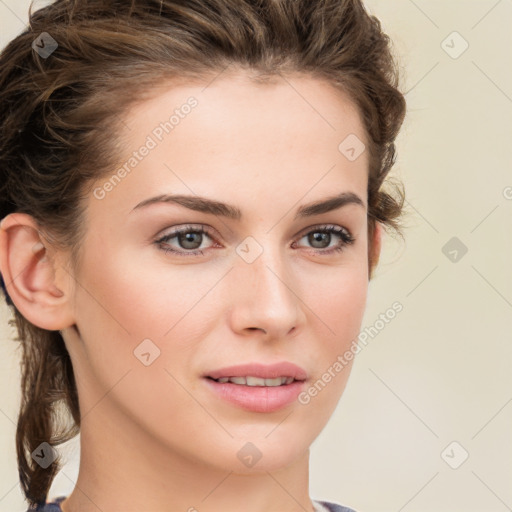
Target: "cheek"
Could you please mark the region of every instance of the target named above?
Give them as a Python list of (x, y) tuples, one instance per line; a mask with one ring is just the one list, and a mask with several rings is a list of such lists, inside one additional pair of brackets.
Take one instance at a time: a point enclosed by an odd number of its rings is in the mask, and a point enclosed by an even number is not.
[[(88, 363), (97, 380), (107, 388), (129, 369), (144, 370), (158, 368), (168, 387), (169, 378), (163, 370), (182, 367), (192, 356), (197, 345), (204, 339), (219, 316), (219, 302), (212, 302), (211, 291), (225, 272), (225, 270), (183, 265), (172, 267), (164, 262), (157, 268), (154, 260), (150, 263), (137, 260), (133, 254), (124, 256), (106, 247), (102, 256), (101, 251), (89, 251), (89, 257), (84, 259), (78, 278), (83, 287), (78, 287), (76, 299), (77, 324), (83, 339)], [(136, 356), (149, 351), (151, 360), (156, 356), (150, 367), (145, 367)], [(155, 372), (146, 372), (146, 379), (151, 375), (150, 380), (156, 378)]]
[(322, 275), (304, 277), (303, 282), (305, 302), (315, 314), (317, 321), (324, 325), (327, 334), (326, 339), (331, 341), (327, 344), (331, 350), (338, 350), (358, 336), (366, 305), (368, 286), (367, 268), (364, 261), (362, 264), (341, 266), (322, 270)]
[(85, 290), (80, 290), (77, 299), (81, 306), (78, 310), (80, 316), (100, 323), (111, 332), (122, 332), (135, 340), (150, 337), (162, 338), (165, 334), (186, 319), (187, 314), (213, 286), (218, 277), (212, 273), (202, 276), (196, 271), (185, 266), (172, 267), (161, 264), (158, 268), (154, 262), (139, 261), (135, 258), (117, 254), (111, 248), (104, 251), (114, 256), (98, 257), (92, 256), (84, 264), (78, 279), (85, 284)]
[[(83, 264), (77, 277), (79, 284), (75, 298), (77, 323), (83, 342), (83, 352), (75, 363), (76, 372), (82, 375), (81, 382), (92, 383), (82, 393), (84, 411), (89, 410), (109, 390), (109, 397), (133, 417), (140, 416), (142, 410), (150, 417), (158, 418), (163, 415), (168, 422), (172, 420), (161, 411), (162, 403), (173, 404), (173, 408), (184, 409), (191, 407), (191, 399), (166, 370), (174, 374), (173, 364), (179, 367), (185, 366), (197, 338), (202, 336), (197, 331), (197, 322), (192, 323), (193, 315), (187, 315), (214, 284), (216, 276), (211, 276), (204, 283), (183, 266), (176, 269), (156, 269), (152, 266), (139, 264), (134, 258), (124, 258), (109, 248), (105, 248), (103, 258), (100, 251), (83, 259)], [(105, 257), (112, 254), (117, 257)], [(201, 322), (201, 328), (206, 328)]]

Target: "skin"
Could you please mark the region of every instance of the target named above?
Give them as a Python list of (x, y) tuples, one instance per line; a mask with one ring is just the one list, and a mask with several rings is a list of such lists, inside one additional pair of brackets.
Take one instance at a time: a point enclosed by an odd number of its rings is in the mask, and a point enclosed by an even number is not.
[[(209, 390), (201, 376), (210, 370), (241, 363), (290, 361), (306, 369), (310, 386), (346, 351), (359, 332), (366, 303), (368, 284), (367, 191), (367, 152), (351, 163), (337, 147), (351, 133), (366, 143), (366, 136), (357, 109), (347, 97), (325, 82), (303, 75), (260, 86), (240, 73), (217, 78), (214, 83), (163, 88), (155, 97), (129, 109), (122, 133), (125, 150), (120, 165), (142, 145), (154, 128), (192, 95), (199, 103), (136, 167), (102, 199), (87, 196), (86, 229), (78, 266), (73, 266), (68, 252), (51, 246), (28, 215), (14, 213), (4, 219), (0, 233), (0, 267), (13, 301), (25, 317), (42, 328), (61, 330), (72, 361), (78, 385), (81, 414), (81, 462), (76, 488), (62, 504), (63, 512), (163, 511), (238, 512), (242, 503), (245, 512), (300, 512), (313, 510), (308, 487), (309, 447), (330, 418), (345, 388), (352, 364), (344, 368), (307, 406), (296, 402), (274, 413), (248, 412), (220, 399)], [(164, 193), (197, 195), (234, 205), (242, 211), (242, 220), (233, 220), (164, 202), (133, 210), (139, 202)], [(154, 240), (188, 224), (210, 227), (212, 235), (202, 237), (203, 256), (181, 256), (165, 251)], [(350, 204), (330, 212), (294, 220), (297, 207), (343, 192), (352, 192), (362, 198), (364, 205)], [(326, 224), (346, 228), (356, 241), (339, 252), (321, 253), (340, 244), (340, 237), (333, 233), (327, 249), (305, 236)], [(160, 348), (160, 356), (146, 367), (132, 353), (145, 338)], [(262, 254), (249, 264), (235, 250), (250, 235), (264, 248)], [(251, 469), (242, 464), (236, 454), (249, 441), (263, 454)], [(372, 258), (379, 259), (381, 229), (377, 225)], [(166, 245), (186, 253), (176, 237)], [(105, 177), (93, 185), (102, 188)]]

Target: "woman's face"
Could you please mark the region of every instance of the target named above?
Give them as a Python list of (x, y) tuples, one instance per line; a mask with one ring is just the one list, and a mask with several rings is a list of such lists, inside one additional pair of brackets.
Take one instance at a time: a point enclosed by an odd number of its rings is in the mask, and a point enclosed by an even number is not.
[[(73, 309), (80, 340), (63, 330), (78, 380), (83, 430), (115, 418), (113, 435), (122, 438), (125, 428), (171, 453), (202, 464), (238, 472), (277, 469), (291, 464), (305, 453), (328, 421), (345, 387), (351, 364), (335, 365), (358, 336), (365, 307), (368, 286), (367, 165), (366, 137), (356, 107), (344, 96), (324, 82), (302, 76), (260, 86), (241, 75), (220, 76), (209, 85), (172, 87), (129, 111), (122, 130), (126, 145), (116, 170), (94, 183), (87, 205), (86, 230), (73, 293)], [(273, 387), (278, 381), (255, 380), (220, 383), (210, 377), (295, 377), (294, 383)], [(258, 365), (238, 371), (222, 369), (240, 365)], [(265, 368), (278, 363), (290, 363), (296, 367)], [(331, 201), (344, 194), (348, 201)], [(324, 206), (310, 207), (328, 200)]]

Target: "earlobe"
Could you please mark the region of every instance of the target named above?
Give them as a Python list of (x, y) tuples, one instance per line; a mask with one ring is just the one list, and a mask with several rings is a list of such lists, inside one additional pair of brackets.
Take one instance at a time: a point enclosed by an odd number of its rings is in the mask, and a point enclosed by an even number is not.
[(19, 213), (11, 213), (0, 222), (0, 270), (8, 293), (12, 301), (20, 313), (31, 323), (46, 330), (58, 330), (73, 324), (70, 301), (70, 282), (56, 283), (56, 269), (55, 252), (48, 241), (43, 237), (35, 220), (30, 215)]

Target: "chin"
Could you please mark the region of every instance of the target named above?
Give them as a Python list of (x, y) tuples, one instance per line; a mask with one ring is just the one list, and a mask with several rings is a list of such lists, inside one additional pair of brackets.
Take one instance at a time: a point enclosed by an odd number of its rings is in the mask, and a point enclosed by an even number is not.
[[(225, 469), (238, 474), (253, 474), (279, 471), (296, 464), (308, 454), (309, 446), (306, 441), (300, 443), (289, 434), (283, 437), (288, 439), (287, 443), (284, 442), (282, 437), (276, 436), (274, 440), (269, 439), (276, 433), (274, 432), (267, 438), (263, 437), (253, 438), (247, 437), (234, 441), (235, 449), (226, 447), (222, 456), (221, 456), (226, 465)], [(230, 453), (234, 455), (226, 457)], [(265, 435), (269, 435), (267, 430)]]

